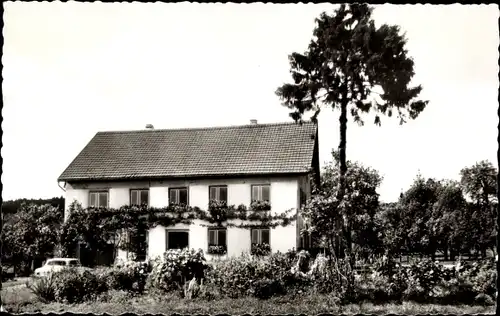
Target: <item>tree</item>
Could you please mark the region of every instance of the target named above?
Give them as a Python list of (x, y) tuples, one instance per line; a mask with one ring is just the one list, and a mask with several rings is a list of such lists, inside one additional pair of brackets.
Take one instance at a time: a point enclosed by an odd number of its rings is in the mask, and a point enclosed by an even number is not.
[[(422, 90), (422, 86), (408, 87), (414, 74), (412, 59), (407, 56), (406, 41), (398, 26), (383, 25), (377, 28), (371, 18), (372, 8), (365, 4), (352, 4), (348, 6), (342, 4), (331, 16), (324, 13), (316, 20), (317, 24), (307, 51), (302, 54), (293, 52), (289, 57), (292, 76), (294, 83), (287, 83), (278, 88), (276, 92), (285, 106), (293, 110), (289, 115), (296, 121), (301, 121), (305, 112), (314, 112), (311, 120), (316, 121), (322, 105), (340, 110), (339, 124), (340, 130), (340, 141), (339, 146), (340, 166), (338, 190), (335, 198), (337, 206), (341, 208), (345, 192), (345, 176), (347, 171), (346, 156), (346, 148), (347, 114), (349, 110), (357, 124), (364, 124), (360, 114), (376, 111), (375, 123), (380, 124), (380, 113), (390, 116), (396, 111), (402, 125), (408, 118), (415, 119), (429, 102), (416, 99)], [(344, 210), (343, 225), (349, 239), (353, 215)], [(351, 248), (352, 242), (348, 239), (348, 251), (351, 264), (355, 263)], [(350, 273), (351, 282), (354, 278), (353, 273)]]
[(437, 200), (433, 206), (430, 222), (429, 223), (431, 236), (436, 242), (438, 248), (443, 251), (445, 260), (448, 260), (448, 252), (450, 250), (451, 260), (455, 260), (455, 255), (459, 253), (464, 249), (465, 239), (461, 228), (468, 223), (464, 220), (464, 215), (466, 211), (466, 203), (462, 189), (457, 181), (441, 181), (441, 187), (437, 193)]
[(13, 262), (16, 267), (23, 263), (31, 262), (33, 269), (34, 260), (41, 260), (53, 255), (55, 247), (58, 243), (58, 228), (63, 219), (63, 212), (59, 209), (50, 205), (46, 205), (38, 206), (34, 204), (22, 204), (18, 211), (11, 217), (9, 223), (5, 223), (2, 231), (3, 235), (2, 260)]
[(466, 195), (473, 201), (469, 206), (469, 213), (470, 224), (475, 226), (475, 230), (476, 234), (473, 238), (477, 248), (485, 258), (486, 254), (486, 249), (491, 248), (494, 250), (496, 240), (497, 230), (495, 221), (498, 202), (496, 194), (497, 190), (497, 171), (491, 162), (483, 160), (470, 167), (466, 167), (460, 171), (462, 188)]
[(417, 175), (412, 186), (404, 193), (399, 202), (401, 206), (402, 214), (402, 229), (405, 233), (404, 236), (406, 249), (410, 252), (423, 254), (434, 256), (437, 249), (437, 241), (432, 234), (429, 223), (432, 218), (433, 208), (438, 199), (438, 193), (441, 188), (441, 183), (433, 179), (429, 179), (425, 180), (421, 175)]
[(406, 233), (402, 225), (403, 219), (403, 212), (400, 203), (382, 203), (380, 206), (375, 216), (374, 222), (376, 227), (377, 239), (380, 240), (387, 255), (393, 257), (400, 254), (405, 245), (404, 242)]
[[(354, 241), (360, 255), (366, 259), (372, 254), (380, 250), (380, 246), (374, 224), (374, 217), (379, 204), (377, 189), (381, 183), (382, 179), (377, 170), (364, 166), (360, 163), (348, 161), (348, 171), (346, 175), (346, 191), (345, 206), (353, 215)], [(332, 254), (341, 256), (346, 247), (347, 236), (337, 226), (341, 215), (337, 210), (335, 198), (339, 174), (338, 164), (339, 158), (338, 152), (333, 151), (333, 161), (324, 166), (322, 171), (320, 185), (317, 189), (312, 199), (307, 202), (301, 213), (308, 224), (308, 230), (323, 239)]]

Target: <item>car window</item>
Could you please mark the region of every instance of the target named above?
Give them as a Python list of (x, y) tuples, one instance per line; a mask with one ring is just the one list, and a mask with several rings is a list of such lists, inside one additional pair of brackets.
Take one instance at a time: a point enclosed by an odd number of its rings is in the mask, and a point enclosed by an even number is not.
[(62, 266), (66, 265), (65, 262), (66, 261), (58, 260), (55, 260), (47, 262), (47, 265), (56, 266)]
[(68, 265), (71, 266), (79, 266), (79, 261), (75, 260), (70, 260), (69, 262), (68, 260)]

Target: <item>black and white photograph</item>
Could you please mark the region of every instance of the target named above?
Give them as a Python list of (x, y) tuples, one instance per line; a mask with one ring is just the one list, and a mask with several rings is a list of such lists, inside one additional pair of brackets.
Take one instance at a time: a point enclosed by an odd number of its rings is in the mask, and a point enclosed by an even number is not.
[(495, 314), (497, 307), (498, 160), (499, 146), (499, 7), (495, 4), (412, 5), (352, 3), (259, 3), (4, 1), (3, 5), (2, 102), (1, 311), (10, 313), (179, 314), (352, 314)]

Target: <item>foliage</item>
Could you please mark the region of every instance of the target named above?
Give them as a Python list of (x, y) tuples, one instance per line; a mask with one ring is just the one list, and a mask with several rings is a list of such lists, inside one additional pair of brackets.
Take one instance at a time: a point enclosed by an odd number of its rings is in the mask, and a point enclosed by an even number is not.
[(271, 210), (271, 204), (267, 201), (252, 201), (250, 208), (254, 211), (267, 211)]
[(35, 259), (42, 260), (53, 255), (54, 250), (54, 246), (58, 244), (58, 229), (63, 219), (63, 215), (60, 209), (47, 204), (40, 206), (33, 204), (22, 204), (20, 208), (2, 228), (2, 261), (8, 261), (13, 262), (17, 266), (28, 263)]
[[(166, 227), (172, 226), (180, 223), (185, 224), (191, 224), (194, 219), (200, 220), (209, 224), (218, 223), (220, 226), (246, 228), (267, 226), (265, 227), (287, 226), (296, 218), (296, 214), (291, 214), (293, 210), (286, 211), (281, 214), (269, 214), (269, 212), (255, 211), (251, 210), (249, 216), (245, 206), (228, 206), (224, 203), (211, 201), (208, 213), (196, 207), (174, 205), (164, 208), (154, 208), (131, 206), (124, 206), (118, 209), (107, 208), (90, 208), (84, 209), (76, 203), (70, 204), (70, 214), (68, 220), (62, 225), (60, 238), (63, 251), (63, 255), (69, 255), (78, 244), (91, 251), (97, 251), (106, 248), (109, 243), (114, 242), (116, 248), (127, 250), (135, 252), (141, 245), (141, 240), (137, 238), (131, 238), (123, 239), (123, 235), (138, 236), (140, 232), (144, 232), (149, 228), (159, 225)], [(241, 224), (236, 224), (229, 221), (235, 219), (248, 220)]]
[(37, 278), (33, 280), (26, 282), (26, 287), (32, 291), (40, 301), (46, 303), (50, 302), (55, 301), (55, 284), (53, 275), (50, 275), (44, 278)]
[(339, 213), (336, 230), (342, 229), (346, 244), (346, 255), (349, 260), (348, 285), (352, 293), (354, 257), (352, 250), (352, 231), (355, 220), (349, 202), (344, 201), (347, 188), (346, 177), (347, 170), (346, 153), (347, 116), (349, 110), (355, 122), (363, 124), (361, 113), (376, 112), (374, 123), (380, 125), (380, 114), (386, 114), (390, 117), (395, 110), (402, 125), (408, 117), (414, 120), (424, 109), (429, 101), (416, 100), (423, 88), (420, 86), (410, 87), (410, 82), (414, 74), (414, 61), (407, 55), (405, 36), (401, 35), (399, 27), (384, 24), (377, 28), (371, 16), (372, 8), (365, 4), (342, 4), (331, 16), (323, 12), (316, 21), (317, 25), (313, 32), (313, 37), (305, 54), (293, 53), (289, 56), (291, 72), (294, 83), (287, 83), (278, 88), (276, 93), (286, 106), (293, 111), (289, 115), (296, 121), (301, 121), (305, 112), (313, 111), (312, 121), (316, 121), (322, 105), (340, 110), (339, 177), (337, 195), (328, 203), (328, 213)]
[(108, 287), (105, 279), (87, 270), (83, 271), (72, 269), (66, 269), (59, 271), (52, 274), (55, 285), (55, 300), (59, 302), (76, 303), (87, 301), (95, 298), (102, 293), (107, 291)]
[(497, 231), (496, 223), (498, 203), (497, 194), (497, 170), (490, 161), (481, 161), (470, 167), (464, 168), (460, 171), (462, 188), (465, 194), (473, 200), (469, 206), (467, 219), (472, 227), (469, 239), (472, 243), (471, 247), (483, 253), (483, 258), (486, 249), (495, 247)]
[(207, 267), (206, 260), (201, 250), (187, 249), (180, 250), (174, 249), (166, 251), (163, 256), (154, 259), (151, 263), (152, 269), (147, 281), (147, 284), (149, 288), (167, 292), (177, 290), (182, 290), (186, 282), (194, 278), (198, 280), (203, 278)]
[[(331, 16), (323, 12), (316, 21), (313, 37), (305, 54), (292, 53), (289, 58), (294, 83), (282, 85), (276, 93), (283, 100), (283, 104), (294, 111), (289, 115), (296, 120), (300, 119), (305, 111), (319, 111), (319, 104), (324, 104), (334, 108), (350, 105), (351, 113), (355, 121), (362, 122), (360, 114), (372, 110), (378, 113), (392, 115), (392, 111), (396, 110), (402, 123), (408, 117), (414, 120), (426, 106), (427, 101), (416, 100), (422, 89), (421, 86), (408, 87), (414, 74), (414, 62), (407, 54), (405, 47), (406, 41), (398, 26), (391, 26), (384, 24), (377, 28), (371, 16), (372, 8), (365, 4), (352, 4), (348, 6), (342, 4)], [(370, 98), (375, 94), (380, 97), (370, 102)], [(380, 123), (378, 114), (374, 122)]]
[(29, 205), (33, 204), (37, 206), (50, 205), (55, 208), (57, 208), (62, 214), (64, 211), (65, 200), (63, 196), (59, 197), (55, 197), (48, 199), (29, 199), (25, 198), (19, 199), (14, 200), (2, 201), (2, 211), (5, 217), (9, 217), (5, 214), (14, 214), (18, 212), (23, 204)]
[(218, 255), (223, 255), (227, 253), (227, 247), (222, 245), (210, 245), (209, 244), (207, 253), (209, 254)]
[(257, 256), (265, 256), (270, 254), (271, 253), (271, 249), (269, 244), (265, 243), (260, 243), (262, 244), (256, 243), (252, 243), (251, 248), (251, 254)]
[(273, 295), (282, 293), (285, 283), (288, 279), (289, 272), (293, 263), (286, 254), (277, 253), (265, 258), (254, 258), (248, 255), (243, 255), (239, 257), (233, 257), (211, 263), (211, 267), (206, 277), (206, 282), (216, 287), (220, 290), (221, 295), (234, 298), (249, 295), (264, 298), (268, 298)]
[[(342, 208), (354, 216), (352, 225), (353, 241), (357, 246), (359, 254), (365, 258), (371, 255), (381, 252), (382, 246), (377, 234), (375, 223), (375, 215), (379, 205), (377, 189), (381, 183), (382, 179), (377, 170), (364, 166), (360, 163), (347, 161), (348, 169), (346, 176), (346, 189)], [(336, 184), (339, 180), (339, 172), (337, 166), (339, 162), (338, 152), (332, 152), (333, 160), (324, 167), (321, 177), (321, 182), (316, 195), (301, 209), (301, 214), (308, 224), (307, 232), (315, 234), (324, 240), (330, 249), (340, 256), (340, 249), (335, 249), (336, 240), (341, 241), (341, 245), (345, 246), (346, 236), (342, 234), (340, 224), (343, 220), (342, 214), (338, 212), (337, 188)]]
[(145, 288), (147, 278), (151, 269), (148, 263), (140, 262), (131, 262), (129, 261), (111, 268), (105, 268), (100, 271), (96, 271), (99, 277), (105, 279), (109, 289), (122, 291), (142, 293)]

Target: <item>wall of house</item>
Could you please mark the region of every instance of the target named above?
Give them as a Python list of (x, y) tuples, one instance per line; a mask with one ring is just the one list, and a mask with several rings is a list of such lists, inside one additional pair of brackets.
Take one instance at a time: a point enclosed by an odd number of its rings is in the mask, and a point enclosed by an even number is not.
[[(270, 184), (271, 211), (278, 214), (292, 208), (295, 213), (299, 202), (299, 188), (303, 182), (303, 177), (279, 177), (263, 178), (221, 179), (200, 180), (144, 181), (87, 183), (79, 184), (67, 184), (66, 191), (66, 201), (70, 204), (72, 200), (77, 200), (84, 207), (88, 207), (89, 192), (93, 190), (109, 190), (109, 207), (116, 208), (129, 204), (130, 200), (129, 194), (131, 189), (149, 189), (150, 207), (164, 207), (168, 205), (168, 187), (188, 187), (189, 201), (190, 206), (195, 206), (207, 211), (209, 199), (209, 185), (227, 185), (228, 193), (228, 204), (237, 206), (241, 204), (249, 206), (251, 202), (251, 185), (256, 184)], [(202, 248), (206, 254), (208, 247), (208, 234), (206, 224), (195, 220), (192, 225), (186, 226), (178, 225), (168, 228), (157, 226), (149, 231), (148, 255), (149, 259), (160, 255), (166, 250), (166, 229), (179, 229), (183, 228), (189, 230), (189, 247), (195, 249)], [(285, 227), (278, 226), (270, 231), (271, 250), (285, 252), (298, 246), (297, 226), (293, 223)], [(251, 243), (251, 229), (228, 227), (227, 235), (228, 256), (234, 256), (250, 251)], [(67, 218), (68, 209), (64, 217)], [(119, 256), (126, 256), (120, 252)]]

